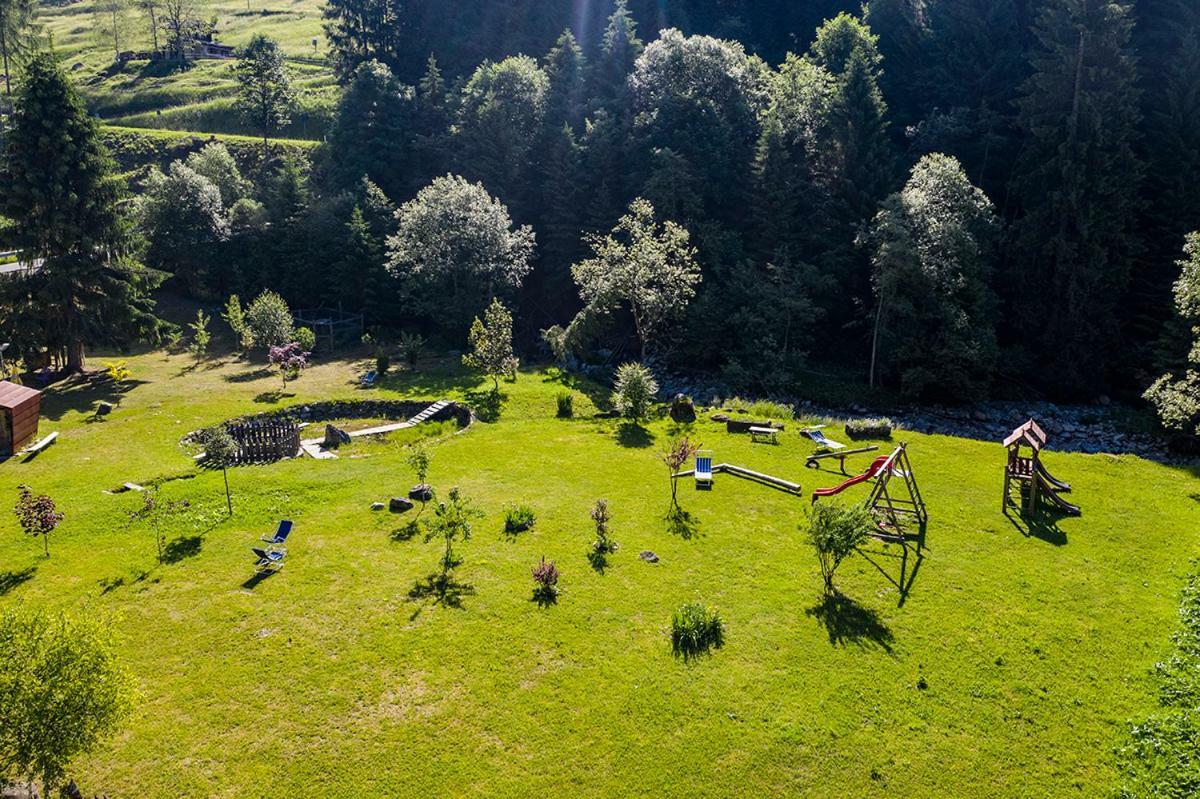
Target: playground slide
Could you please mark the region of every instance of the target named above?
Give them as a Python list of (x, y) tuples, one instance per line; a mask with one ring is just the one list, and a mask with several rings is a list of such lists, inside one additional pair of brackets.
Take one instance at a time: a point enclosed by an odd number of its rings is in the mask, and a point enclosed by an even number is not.
[(879, 470), (888, 459), (888, 456), (881, 456), (874, 461), (868, 470), (847, 480), (841, 484), (834, 487), (814, 490), (812, 494), (813, 503), (819, 498), (837, 495), (848, 488), (867, 481), (875, 477)]
[(1072, 490), (1070, 484), (1059, 480), (1053, 476), (1039, 460), (1037, 463), (1037, 469), (1044, 482), (1049, 484), (1055, 491), (1063, 491), (1068, 492)]
[(1077, 516), (1081, 515), (1081, 508), (1061, 497), (1056, 491), (1053, 484), (1050, 483), (1039, 473), (1037, 478), (1039, 483), (1040, 494), (1048, 501), (1062, 512), (1072, 516)]

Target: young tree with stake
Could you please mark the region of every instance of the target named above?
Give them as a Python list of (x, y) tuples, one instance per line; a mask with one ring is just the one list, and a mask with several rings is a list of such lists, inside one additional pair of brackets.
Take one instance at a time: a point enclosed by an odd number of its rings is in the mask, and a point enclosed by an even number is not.
[(46, 495), (35, 496), (28, 485), (23, 484), (18, 487), (18, 499), (14, 511), (23, 530), (28, 535), (42, 537), (45, 551), (45, 556), (49, 558), (48, 541), (49, 534), (54, 531), (64, 518), (64, 514), (58, 510), (53, 499)]

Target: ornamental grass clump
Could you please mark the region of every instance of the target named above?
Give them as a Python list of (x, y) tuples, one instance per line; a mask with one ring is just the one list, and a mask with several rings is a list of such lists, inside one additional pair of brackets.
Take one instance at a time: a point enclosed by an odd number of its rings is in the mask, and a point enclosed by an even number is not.
[(715, 648), (720, 648), (724, 642), (724, 625), (717, 610), (706, 608), (702, 603), (693, 601), (684, 604), (673, 614), (671, 625), (672, 648), (674, 653), (685, 658), (690, 658)]
[(532, 575), (535, 582), (534, 600), (541, 604), (551, 604), (557, 601), (559, 593), (558, 583), (560, 575), (554, 561), (548, 561), (542, 556), (540, 563), (532, 569)]

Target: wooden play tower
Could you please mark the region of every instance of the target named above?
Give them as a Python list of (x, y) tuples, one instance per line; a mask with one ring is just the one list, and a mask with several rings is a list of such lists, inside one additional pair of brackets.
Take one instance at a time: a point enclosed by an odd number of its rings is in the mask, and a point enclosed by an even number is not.
[[(1069, 515), (1081, 515), (1079, 507), (1065, 500), (1060, 494), (1071, 491), (1070, 484), (1055, 478), (1041, 462), (1040, 455), (1047, 442), (1046, 434), (1034, 420), (1030, 419), (1011, 433), (1003, 442), (1008, 453), (1005, 471), (1002, 511), (1018, 507), (1027, 515), (1038, 507), (1040, 502), (1044, 501), (1056, 509)], [(1013, 498), (1014, 487), (1020, 495), (1020, 502)]]

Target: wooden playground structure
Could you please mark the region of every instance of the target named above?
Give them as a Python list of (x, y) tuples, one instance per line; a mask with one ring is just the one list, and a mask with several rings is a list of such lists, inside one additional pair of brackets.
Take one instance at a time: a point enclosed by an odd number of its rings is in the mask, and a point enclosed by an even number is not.
[[(1029, 514), (1038, 508), (1043, 500), (1057, 511), (1073, 516), (1081, 515), (1080, 507), (1064, 499), (1060, 494), (1072, 491), (1070, 484), (1055, 478), (1046, 468), (1040, 459), (1041, 451), (1047, 442), (1047, 436), (1035, 420), (1030, 419), (1011, 433), (1003, 442), (1008, 454), (1005, 470), (1002, 512), (1007, 513), (1010, 508), (1020, 508), (1023, 514)], [(1021, 494), (1020, 503), (1013, 496), (1014, 487)]]
[(866, 502), (878, 527), (877, 537), (885, 540), (898, 541), (916, 540), (921, 547), (928, 516), (907, 451), (906, 444), (902, 443), (888, 455), (877, 457), (867, 470), (834, 487), (812, 491), (812, 503), (824, 497), (834, 496), (851, 487), (862, 483), (871, 482), (871, 489)]

